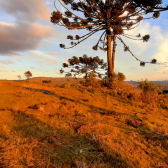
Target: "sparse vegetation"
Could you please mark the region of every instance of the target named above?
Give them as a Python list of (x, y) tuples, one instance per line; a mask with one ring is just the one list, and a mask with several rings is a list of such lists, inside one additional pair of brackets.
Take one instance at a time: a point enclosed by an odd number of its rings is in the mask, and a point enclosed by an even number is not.
[(157, 167), (161, 165), (168, 166), (167, 160), (168, 152), (168, 136), (167, 138), (168, 118), (167, 109), (165, 107), (168, 100), (168, 95), (158, 95), (158, 103), (149, 111), (149, 106), (148, 102), (143, 101), (140, 93), (145, 92), (140, 88), (134, 88), (133, 86), (122, 81), (122, 88), (123, 93), (133, 93), (136, 99), (131, 99), (123, 95), (113, 94), (114, 89), (108, 89), (102, 86), (98, 90), (94, 85), (91, 87), (84, 84), (78, 86), (80, 87), (71, 86), (68, 83), (63, 85), (43, 85), (40, 83), (31, 83), (31, 87), (36, 89), (28, 89), (25, 81), (20, 83), (9, 81), (0, 81), (1, 92), (0, 115), (0, 163), (1, 167), (37, 167), (41, 168), (46, 167), (83, 168), (87, 167), (100, 168), (138, 168), (136, 167), (150, 168)]

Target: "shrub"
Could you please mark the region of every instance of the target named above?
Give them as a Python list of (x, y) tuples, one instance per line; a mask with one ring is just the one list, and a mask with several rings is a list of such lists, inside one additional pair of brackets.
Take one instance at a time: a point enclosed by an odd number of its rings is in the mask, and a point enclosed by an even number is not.
[(168, 95), (166, 94), (162, 95), (159, 96), (158, 104), (159, 104), (161, 108), (166, 109), (168, 109)]
[(71, 84), (67, 83), (69, 84), (63, 84), (59, 87), (64, 88), (70, 88), (71, 86)]
[(84, 84), (84, 86), (89, 87), (87, 86), (91, 86), (91, 80), (89, 80), (87, 79)]
[(141, 90), (142, 88), (143, 93), (142, 94), (142, 99), (150, 104), (150, 109), (152, 104), (153, 106), (157, 100), (158, 102), (158, 95), (160, 91), (161, 93), (163, 88), (162, 86), (160, 87), (156, 84), (154, 82), (150, 82), (146, 79), (145, 81), (138, 81), (138, 86)]
[(85, 82), (81, 80), (80, 82), (79, 80), (79, 84), (85, 85), (84, 84)]
[(52, 83), (52, 80), (42, 80), (42, 83)]
[(123, 81), (126, 79), (125, 75), (123, 73), (119, 72), (118, 71), (117, 77), (118, 81), (122, 82)]
[(157, 94), (162, 91), (162, 87), (158, 87), (157, 84), (153, 83), (155, 82), (150, 82), (146, 79), (145, 81), (144, 81), (139, 82), (138, 80), (138, 85), (139, 83), (138, 87), (142, 89), (144, 93), (150, 93), (148, 92), (153, 93), (157, 93)]
[(107, 86), (107, 87), (112, 89), (116, 89), (120, 87), (121, 87), (123, 82), (126, 78), (124, 74), (120, 72), (117, 73), (119, 74), (114, 73), (112, 74), (110, 78), (109, 79), (106, 75), (102, 80), (102, 85)]

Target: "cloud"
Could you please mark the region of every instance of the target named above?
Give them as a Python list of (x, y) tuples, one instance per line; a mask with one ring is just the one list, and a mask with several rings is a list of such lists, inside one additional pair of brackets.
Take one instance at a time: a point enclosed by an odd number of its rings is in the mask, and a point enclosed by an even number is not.
[(55, 36), (55, 34), (52, 27), (46, 26), (32, 24), (24, 23), (9, 24), (5, 24), (0, 22), (0, 55), (10, 55), (8, 56), (14, 55), (18, 55), (18, 52), (30, 50), (34, 50), (38, 48), (42, 40), (50, 37)]
[(49, 59), (46, 61), (53, 63), (53, 64), (57, 63), (55, 60)]
[(158, 62), (163, 62), (161, 63), (166, 64), (168, 60), (167, 57), (167, 51), (168, 45), (168, 41), (167, 37), (168, 39), (168, 34), (164, 34), (164, 38), (162, 34), (160, 34), (161, 37), (159, 38), (162, 38), (162, 41), (158, 42), (159, 44), (159, 45), (158, 49), (155, 55), (155, 59), (156, 58)]
[(40, 20), (50, 21), (50, 17), (51, 13), (49, 8), (46, 5), (44, 0), (27, 0), (29, 1), (21, 0), (1, 0), (0, 3), (0, 8), (4, 11), (13, 16), (18, 20), (24, 21), (33, 22)]
[(6, 68), (6, 66), (2, 65), (1, 64), (0, 68)]
[(34, 69), (35, 68), (31, 66), (30, 68)]
[(42, 56), (35, 56), (40, 59), (44, 59), (44, 57)]
[(56, 52), (50, 52), (47, 54), (55, 56), (59, 54)]
[(0, 60), (0, 64), (6, 64), (4, 65), (14, 64), (14, 62), (10, 60)]
[(13, 56), (17, 61), (21, 62), (21, 61), (17, 56)]

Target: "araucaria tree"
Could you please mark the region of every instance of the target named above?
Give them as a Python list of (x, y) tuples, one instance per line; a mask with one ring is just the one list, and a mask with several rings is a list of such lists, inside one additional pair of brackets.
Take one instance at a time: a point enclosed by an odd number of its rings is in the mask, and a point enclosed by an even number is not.
[[(147, 19), (153, 18), (155, 19), (159, 17), (161, 11), (168, 10), (168, 7), (161, 7), (162, 0), (77, 0), (59, 0), (55, 0), (54, 4), (56, 9), (52, 14), (51, 18), (51, 22), (67, 28), (70, 30), (75, 29), (85, 29), (90, 32), (82, 36), (76, 35), (74, 38), (71, 34), (66, 37), (71, 40), (71, 48), (77, 45), (97, 32), (102, 31), (102, 33), (97, 43), (93, 47), (94, 50), (97, 50), (99, 48), (107, 52), (108, 72), (108, 76), (109, 78), (113, 72), (114, 74), (114, 66), (116, 47), (116, 37), (124, 44), (124, 51), (128, 51), (139, 61), (141, 66), (145, 66), (145, 63), (156, 63), (157, 59), (152, 59), (151, 62), (144, 62), (139, 59), (131, 52), (129, 48), (124, 42), (121, 37), (122, 36), (135, 40), (143, 40), (143, 42), (147, 42), (151, 35), (147, 35), (141, 36), (139, 33), (134, 39), (132, 35), (125, 34), (125, 31), (133, 29), (138, 26), (141, 21)], [(55, 5), (59, 3), (62, 5), (66, 11), (62, 14)], [(148, 18), (144, 18), (143, 16), (150, 13), (153, 15)], [(61, 48), (67, 49), (64, 44), (60, 44)], [(79, 15), (71, 11), (75, 11), (83, 13)], [(113, 41), (113, 51), (111, 48), (111, 41)], [(100, 42), (102, 43), (102, 46), (99, 46)], [(67, 7), (71, 7), (71, 10)]]
[(28, 80), (30, 77), (32, 77), (32, 73), (30, 71), (26, 71), (24, 74)]
[(102, 78), (103, 77), (101, 76), (106, 74), (101, 72), (107, 69), (107, 63), (104, 63), (103, 59), (100, 59), (98, 56), (94, 57), (88, 57), (85, 53), (83, 56), (78, 58), (79, 57), (74, 56), (70, 59), (68, 59), (68, 64), (64, 62), (62, 66), (65, 68), (69, 68), (72, 69), (67, 72), (64, 72), (63, 68), (62, 70), (61, 68), (60, 73), (66, 73), (65, 76), (68, 77), (74, 76), (75, 77), (79, 77), (83, 74), (85, 74), (85, 76), (84, 76), (87, 81), (88, 77), (88, 74), (92, 72), (97, 75), (98, 78)]

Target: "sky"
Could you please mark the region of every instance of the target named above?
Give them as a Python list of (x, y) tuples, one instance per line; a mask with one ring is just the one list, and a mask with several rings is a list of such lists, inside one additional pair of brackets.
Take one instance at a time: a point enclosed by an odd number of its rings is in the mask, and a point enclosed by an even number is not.
[[(33, 77), (65, 77), (59, 71), (62, 67), (62, 63), (67, 62), (68, 59), (74, 56), (80, 57), (85, 54), (92, 57), (98, 56), (106, 62), (107, 60), (107, 53), (101, 50), (94, 51), (92, 48), (97, 42), (100, 36), (100, 33), (95, 34), (72, 49), (63, 49), (59, 47), (60, 43), (66, 44), (66, 46), (70, 46), (70, 42), (67, 38), (67, 35), (74, 35), (78, 34), (80, 36), (84, 35), (89, 32), (85, 30), (69, 30), (63, 27), (50, 22), (51, 13), (55, 11), (54, 4), (54, 0), (30, 0), (26, 1), (20, 0), (1, 0), (0, 3), (0, 79), (17, 80), (19, 74), (22, 79), (26, 79), (25, 72), (31, 70)], [(122, 36), (123, 41), (127, 44), (134, 55), (143, 61), (150, 62), (153, 58), (157, 58), (158, 64), (146, 64), (145, 67), (139, 66), (140, 62), (135, 59), (129, 52), (124, 52), (124, 46), (118, 39), (117, 41), (115, 65), (115, 72), (121, 72), (126, 76), (126, 80), (135, 80), (135, 81), (147, 79), (151, 81), (160, 80), (168, 80), (168, 11), (163, 11), (158, 19), (143, 20), (137, 28), (129, 31), (125, 31), (126, 34), (135, 35), (141, 34), (143, 36), (150, 33), (151, 38), (147, 43), (140, 40), (137, 41), (126, 38)], [(163, 6), (168, 4), (167, 0), (163, 0)], [(65, 10), (59, 6), (61, 11)], [(58, 0), (55, 4), (59, 4)]]

